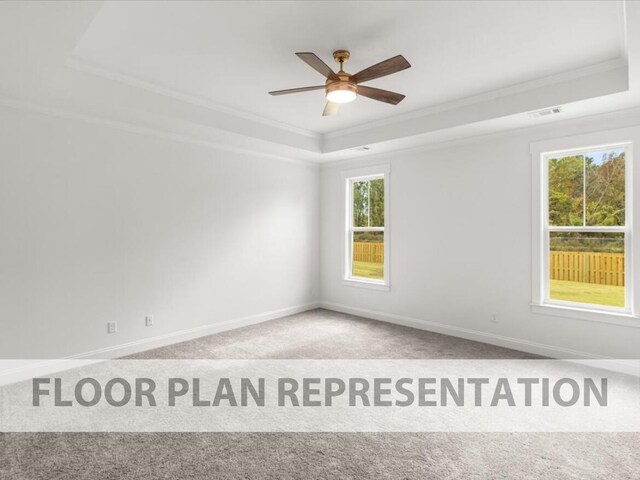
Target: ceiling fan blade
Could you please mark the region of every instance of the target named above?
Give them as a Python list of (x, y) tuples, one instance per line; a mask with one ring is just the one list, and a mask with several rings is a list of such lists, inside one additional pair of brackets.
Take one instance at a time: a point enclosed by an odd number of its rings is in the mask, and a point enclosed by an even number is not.
[(325, 85), (321, 85), (317, 86), (304, 87), (289, 89), (269, 92), (270, 95), (274, 95), (274, 96), (309, 91), (323, 89), (325, 88)]
[(306, 63), (320, 73), (325, 77), (337, 81), (341, 80), (336, 73), (318, 57), (314, 53), (308, 52), (299, 52), (295, 54)]
[(328, 116), (337, 114), (341, 105), (338, 103), (328, 101), (325, 107), (323, 112), (323, 116)]
[(396, 56), (388, 59), (365, 69), (357, 73), (350, 78), (350, 80), (359, 83), (365, 82), (401, 71), (410, 67), (412, 67), (407, 60), (401, 55)]
[(400, 94), (393, 92), (376, 88), (359, 85), (357, 88), (357, 94), (376, 100), (394, 105), (396, 105), (405, 98), (405, 95)]

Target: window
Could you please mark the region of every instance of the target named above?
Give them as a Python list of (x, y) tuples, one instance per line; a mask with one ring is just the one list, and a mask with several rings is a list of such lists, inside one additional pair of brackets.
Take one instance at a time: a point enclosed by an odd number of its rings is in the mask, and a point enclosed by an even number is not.
[(628, 269), (626, 247), (629, 231), (626, 220), (626, 145), (617, 145), (564, 153), (552, 153), (544, 156), (546, 167), (546, 221), (544, 225), (544, 235), (547, 246), (545, 252), (546, 300), (550, 303), (564, 304), (569, 303), (584, 306), (629, 311), (627, 288), (629, 284), (625, 280), (625, 273)]
[[(640, 327), (634, 308), (637, 304), (638, 294), (634, 281), (639, 270), (632, 260), (637, 241), (633, 237), (632, 225), (637, 212), (632, 211), (632, 186), (637, 181), (632, 174), (632, 140), (640, 133), (635, 130), (605, 132), (531, 145), (534, 162), (533, 302), (534, 310), (541, 313), (557, 313), (578, 318), (610, 320), (615, 317), (632, 317), (636, 325)], [(558, 309), (553, 312), (535, 307), (548, 307)], [(605, 140), (601, 143), (594, 143), (595, 138)], [(616, 138), (618, 142), (605, 142)], [(583, 147), (579, 145), (597, 145)]]
[(354, 282), (364, 285), (388, 287), (388, 233), (386, 225), (389, 221), (386, 217), (388, 201), (388, 167), (378, 169), (370, 169), (350, 172), (346, 177), (346, 217), (347, 221), (345, 251), (345, 281)]

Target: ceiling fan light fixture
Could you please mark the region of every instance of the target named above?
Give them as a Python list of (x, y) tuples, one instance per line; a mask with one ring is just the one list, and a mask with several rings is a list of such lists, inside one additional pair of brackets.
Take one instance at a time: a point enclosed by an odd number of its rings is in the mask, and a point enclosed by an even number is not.
[(334, 82), (326, 86), (326, 98), (329, 102), (338, 103), (348, 103), (356, 99), (357, 95), (357, 87), (355, 84), (348, 82)]

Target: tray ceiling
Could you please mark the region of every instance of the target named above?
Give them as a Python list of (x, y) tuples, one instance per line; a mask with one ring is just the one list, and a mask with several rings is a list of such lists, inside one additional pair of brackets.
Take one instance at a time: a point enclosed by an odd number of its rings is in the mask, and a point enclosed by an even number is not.
[[(619, 58), (624, 54), (624, 32), (621, 3), (615, 2), (483, 2), (110, 2), (104, 4), (74, 49), (73, 57), (109, 71), (209, 101), (213, 104), (319, 133), (327, 133), (410, 112)], [(295, 51), (313, 51), (333, 67), (332, 50), (346, 47), (353, 54), (346, 70), (352, 73), (401, 52), (412, 65), (412, 69), (374, 81), (369, 84), (408, 95), (397, 107), (361, 98), (343, 107), (338, 117), (320, 117), (325, 102), (322, 90), (275, 98), (267, 95), (268, 90), (323, 84), (322, 77), (294, 56)]]

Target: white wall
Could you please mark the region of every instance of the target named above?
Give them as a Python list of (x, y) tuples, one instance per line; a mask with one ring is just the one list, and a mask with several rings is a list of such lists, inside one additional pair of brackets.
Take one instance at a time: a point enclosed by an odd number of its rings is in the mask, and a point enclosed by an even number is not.
[[(587, 356), (621, 358), (637, 358), (640, 353), (640, 328), (620, 326), (540, 315), (531, 313), (531, 164), (529, 145), (532, 141), (612, 128), (640, 123), (638, 112), (624, 113), (568, 122), (559, 122), (547, 127), (510, 132), (504, 135), (446, 145), (418, 152), (379, 156), (366, 160), (324, 167), (321, 176), (321, 301), (327, 307), (438, 331), (560, 357)], [(391, 291), (385, 292), (352, 287), (341, 283), (344, 221), (344, 193), (341, 170), (374, 163), (391, 163), (389, 221), (391, 229), (390, 275)], [(491, 323), (491, 314), (496, 312), (499, 323)]]
[[(309, 304), (318, 296), (318, 169), (312, 166), (235, 153), (63, 118), (0, 107), (0, 358), (45, 358), (71, 355), (197, 327)], [(106, 322), (117, 320), (119, 332), (107, 336)], [(144, 315), (155, 315), (155, 326), (144, 328)]]
[[(637, 358), (640, 347), (640, 329), (531, 314), (529, 307), (531, 291), (531, 188), (529, 143), (543, 139), (640, 124), (638, 111), (567, 122), (413, 152), (330, 165), (322, 168), (243, 154), (18, 109), (0, 108), (0, 358), (45, 358), (67, 356), (209, 325), (228, 325), (227, 321), (311, 304), (320, 297), (326, 306), (528, 350), (569, 357), (574, 353), (595, 356)], [(341, 170), (370, 163), (391, 163), (390, 223), (392, 228), (391, 289), (389, 293), (345, 286), (341, 283), (344, 209)], [(105, 323), (116, 320), (120, 331), (108, 336)], [(144, 315), (155, 315), (155, 326), (144, 328)], [(489, 322), (492, 312), (497, 312), (499, 324)]]

